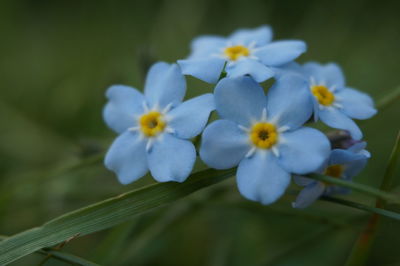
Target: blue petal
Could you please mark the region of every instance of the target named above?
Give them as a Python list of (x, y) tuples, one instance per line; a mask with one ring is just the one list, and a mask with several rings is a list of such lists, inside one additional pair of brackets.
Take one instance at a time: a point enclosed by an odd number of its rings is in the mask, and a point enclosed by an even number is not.
[(295, 202), (291, 203), (294, 208), (305, 208), (309, 206), (314, 202), (323, 194), (325, 189), (325, 185), (321, 182), (314, 182), (306, 187), (301, 191), (297, 197)]
[(251, 147), (248, 143), (248, 136), (244, 131), (238, 128), (238, 125), (231, 121), (227, 120), (217, 120), (206, 127), (203, 133), (200, 151), (200, 158), (209, 166), (216, 169), (229, 169), (239, 164)]
[(240, 44), (247, 45), (252, 44), (250, 43), (255, 42), (257, 46), (261, 46), (265, 45), (271, 41), (272, 39), (272, 30), (269, 26), (265, 25), (264, 25), (254, 29), (241, 29), (236, 31), (232, 34), (229, 36), (228, 40), (234, 45)]
[(314, 172), (327, 160), (330, 153), (330, 143), (326, 136), (318, 130), (311, 128), (304, 127), (295, 131), (289, 132), (281, 133), (278, 149), (280, 154), (279, 162), (286, 171), (297, 174), (305, 174)]
[(292, 61), (298, 57), (307, 50), (307, 45), (302, 41), (298, 41), (292, 40), (290, 41), (279, 41), (273, 42), (269, 44), (264, 47), (258, 49), (254, 52), (254, 56), (258, 57), (265, 65), (272, 66), (280, 66), (288, 63)]
[(319, 107), (320, 105), (318, 101), (311, 92), (310, 90), (309, 93), (311, 100), (313, 104), (313, 114), (314, 122), (317, 122), (319, 119), (319, 111), (320, 111)]
[(250, 125), (252, 120), (258, 120), (261, 118), (263, 109), (266, 108), (266, 98), (262, 87), (256, 82), (252, 78), (244, 76), (245, 77), (231, 78), (224, 78), (216, 85), (215, 92), (215, 96), (216, 108), (220, 116), (225, 119), (233, 121), (241, 125), (246, 126)]
[(342, 111), (350, 117), (358, 119), (367, 119), (375, 115), (377, 111), (374, 107), (373, 101), (371, 97), (366, 94), (350, 88), (345, 89), (341, 90), (334, 95), (338, 98), (337, 102), (343, 106)]
[(271, 67), (271, 68), (275, 73), (275, 78), (278, 78), (284, 75), (290, 74), (293, 75), (298, 75), (308, 81), (308, 78), (305, 77), (303, 71), (302, 66), (296, 62), (293, 61), (293, 62), (288, 63), (278, 67)]
[(334, 63), (330, 63), (323, 65), (314, 62), (311, 62), (304, 64), (303, 69), (304, 73), (309, 77), (313, 77), (319, 85), (324, 84), (329, 87), (334, 86), (339, 89), (343, 88), (345, 85), (345, 78), (340, 67)]
[(223, 69), (224, 65), (226, 61), (224, 59), (216, 57), (212, 57), (214, 58), (196, 59), (178, 60), (178, 63), (182, 70), (182, 73), (186, 75), (190, 75), (204, 81), (212, 84), (217, 83)]
[(345, 130), (349, 131), (353, 139), (358, 140), (359, 140), (363, 137), (362, 133), (356, 123), (340, 111), (337, 109), (332, 107), (330, 108), (324, 108), (320, 110), (319, 111), (319, 117), (324, 123), (333, 128)]
[(290, 183), (290, 174), (280, 167), (274, 156), (271, 152), (256, 152), (252, 157), (243, 159), (240, 163), (237, 172), (237, 183), (240, 193), (247, 199), (260, 202), (263, 204), (271, 204), (281, 197)]
[[(351, 189), (343, 187), (337, 186), (327, 186), (323, 194), (325, 195), (342, 194), (342, 195), (349, 194), (351, 191)], [(348, 181), (350, 181), (349, 179)]]
[(194, 39), (191, 44), (191, 55), (188, 57), (191, 59), (201, 59), (209, 57), (215, 54), (221, 53), (221, 49), (226, 46), (227, 42), (225, 38), (218, 36), (207, 35), (205, 36), (201, 36)]
[(154, 179), (160, 182), (174, 181), (179, 182), (185, 181), (192, 171), (196, 158), (196, 153), (194, 145), (190, 141), (179, 139), (167, 133), (162, 135), (161, 139), (155, 142), (153, 147), (147, 155), (149, 168)]
[(140, 139), (138, 133), (134, 132), (127, 131), (122, 134), (118, 136), (109, 149), (105, 157), (105, 166), (110, 170), (116, 173), (118, 178), (119, 182), (123, 184), (128, 184), (136, 180), (145, 175), (148, 171), (147, 160), (146, 161), (145, 150), (146, 142)]
[(365, 167), (368, 161), (368, 159), (366, 158), (358, 160), (354, 161), (353, 161), (347, 164), (345, 169), (344, 171), (344, 175), (345, 177), (350, 179), (353, 177), (358, 175)]
[(297, 185), (302, 186), (304, 187), (316, 182), (319, 182), (315, 180), (303, 176), (295, 175), (293, 177), (293, 180)]
[(358, 153), (362, 152), (367, 158), (370, 158), (370, 156), (369, 152), (364, 149), (367, 147), (367, 143), (364, 141), (353, 144), (353, 145), (346, 150), (356, 153)]
[(237, 77), (241, 76), (248, 75), (252, 76), (254, 80), (258, 82), (262, 82), (274, 76), (274, 71), (273, 71), (268, 67), (264, 65), (260, 62), (256, 60), (252, 59), (242, 59), (237, 62), (231, 66), (226, 67), (226, 71), (229, 77)]
[(140, 92), (133, 88), (127, 86), (119, 85), (114, 85), (109, 88), (106, 93), (106, 96), (109, 100), (105, 107), (103, 111), (103, 115), (104, 119), (108, 126), (116, 132), (121, 133), (131, 127), (135, 126), (137, 122), (135, 116), (143, 113), (143, 107), (144, 97)]
[(296, 75), (284, 75), (276, 81), (274, 85), (269, 90), (267, 96), (267, 110), (268, 120), (278, 121), (277, 122), (279, 126), (288, 126), (293, 130), (303, 125), (311, 116), (313, 109), (313, 104), (310, 95), (307, 82), (302, 78)]
[(187, 139), (192, 138), (200, 134), (206, 125), (211, 112), (215, 109), (214, 98), (214, 94), (205, 94), (186, 101), (174, 109), (170, 111), (167, 115), (171, 120), (168, 124), (175, 132), (176, 136), (180, 138)]
[(366, 159), (368, 158), (365, 154), (361, 153), (355, 153), (347, 150), (339, 149), (333, 149), (331, 153), (329, 160), (329, 165), (341, 165), (350, 163), (354, 161)]
[(182, 100), (185, 94), (186, 90), (186, 84), (185, 79), (181, 72), (180, 68), (175, 64), (168, 64), (164, 62), (158, 62), (151, 67), (147, 75), (145, 85), (145, 96), (147, 100), (151, 107), (156, 106), (162, 108), (170, 104), (174, 106), (178, 105)]

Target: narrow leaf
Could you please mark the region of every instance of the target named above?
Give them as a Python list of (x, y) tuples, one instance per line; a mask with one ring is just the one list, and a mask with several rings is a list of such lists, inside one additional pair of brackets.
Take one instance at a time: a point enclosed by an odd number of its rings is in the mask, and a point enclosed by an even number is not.
[(49, 247), (76, 237), (89, 234), (95, 232), (114, 226), (130, 219), (134, 216), (172, 202), (188, 195), (198, 190), (209, 186), (224, 180), (234, 174), (234, 170), (218, 171), (210, 169), (193, 174), (185, 183), (161, 183), (148, 186), (144, 188), (123, 194), (118, 196), (63, 215), (47, 223), (40, 227), (34, 228), (8, 238), (0, 242), (0, 265), (5, 265), (27, 255), (43, 248)]
[[(58, 260), (60, 260), (71, 264), (85, 266), (97, 266), (98, 264), (91, 262), (87, 260), (68, 253), (54, 250), (50, 249), (42, 249), (35, 252), (45, 256), (52, 257)], [(1, 236), (0, 234), (0, 241), (4, 240), (8, 237), (5, 236)]]

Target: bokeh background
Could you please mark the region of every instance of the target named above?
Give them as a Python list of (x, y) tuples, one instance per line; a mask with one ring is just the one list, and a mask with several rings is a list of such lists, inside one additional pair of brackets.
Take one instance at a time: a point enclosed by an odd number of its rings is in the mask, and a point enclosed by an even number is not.
[[(396, 1), (353, 0), (341, 1), (214, 1), (155, 0), (137, 1), (69, 1), (2, 0), (0, 7), (0, 235), (10, 235), (43, 223), (64, 213), (153, 182), (150, 176), (128, 186), (120, 185), (113, 174), (105, 170), (99, 158), (116, 136), (102, 121), (102, 108), (105, 102), (104, 92), (109, 85), (117, 83), (143, 88), (143, 80), (150, 63), (159, 60), (173, 62), (188, 55), (190, 39), (201, 34), (215, 34), (226, 35), (238, 28), (269, 24), (273, 27), (276, 39), (303, 39), (309, 44), (309, 50), (298, 61), (338, 62), (343, 68), (349, 85), (369, 93), (377, 101), (400, 85), (400, 7)], [(369, 218), (369, 214), (327, 202), (318, 202), (304, 211), (293, 210), (289, 204), (295, 197), (290, 192), (276, 204), (264, 206), (244, 200), (238, 192), (232, 179), (197, 193), (174, 204), (145, 214), (115, 228), (73, 240), (62, 249), (104, 265), (344, 265), (355, 240)], [(397, 101), (370, 120), (359, 123), (364, 132), (373, 159), (356, 181), (378, 187), (400, 124), (400, 105)], [(367, 265), (399, 265), (400, 223), (383, 218)], [(211, 91), (213, 86), (188, 77), (188, 97)], [(36, 265), (43, 260), (42, 256), (33, 254), (12, 265)], [(355, 192), (350, 198), (368, 204), (374, 202)], [(44, 265), (68, 265), (50, 258)]]

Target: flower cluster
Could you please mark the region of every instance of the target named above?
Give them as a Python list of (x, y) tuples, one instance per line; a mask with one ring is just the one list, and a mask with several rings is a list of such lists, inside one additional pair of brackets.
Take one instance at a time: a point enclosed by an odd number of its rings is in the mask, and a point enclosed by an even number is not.
[[(267, 25), (254, 29), (240, 29), (226, 38), (218, 36), (200, 36), (192, 42), (190, 57), (173, 64), (161, 62), (154, 64), (147, 75), (143, 94), (134, 88), (121, 85), (111, 86), (107, 92), (108, 103), (104, 109), (104, 118), (109, 127), (119, 134), (105, 157), (105, 167), (115, 172), (121, 184), (128, 184), (145, 175), (149, 171), (158, 182), (176, 181), (184, 182), (192, 171), (196, 158), (196, 149), (191, 140), (201, 134), (201, 144), (198, 152), (202, 161), (210, 167), (217, 169), (229, 169), (237, 166), (236, 180), (239, 191), (245, 198), (265, 204), (273, 203), (282, 196), (289, 185), (293, 174), (295, 183), (304, 187), (293, 206), (297, 208), (303, 208), (309, 205), (321, 195), (342, 191), (334, 186), (307, 178), (307, 174), (319, 173), (339, 178), (350, 179), (364, 167), (370, 155), (365, 149), (361, 131), (352, 119), (368, 119), (376, 113), (372, 100), (368, 95), (347, 87), (341, 69), (334, 63), (323, 65), (315, 63), (299, 64), (293, 61), (306, 51), (306, 44), (300, 40), (272, 41), (272, 31)], [(319, 120), (331, 127), (350, 133), (354, 145), (345, 149), (333, 149), (328, 137), (318, 130), (307, 126)], [(182, 102), (186, 89), (185, 75), (190, 75), (209, 83), (216, 83), (214, 92)], [(259, 83), (272, 78), (275, 82), (266, 92)], [(210, 115), (215, 110), (220, 118), (208, 124)]]

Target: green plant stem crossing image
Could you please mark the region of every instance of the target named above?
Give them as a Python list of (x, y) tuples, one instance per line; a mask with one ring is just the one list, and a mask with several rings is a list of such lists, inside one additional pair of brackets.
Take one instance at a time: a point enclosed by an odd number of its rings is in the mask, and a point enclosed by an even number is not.
[(0, 26), (4, 37), (1, 43), (0, 137), (0, 265), (320, 265), (398, 265), (400, 260), (397, 249), (400, 243), (400, 81), (394, 73), (399, 69), (400, 20), (396, 11), (400, 6), (394, 2), (384, 4), (371, 1), (302, 2), (256, 1), (245, 4), (234, 1), (144, 1), (87, 2), (18, 0), (1, 2), (0, 7)]

